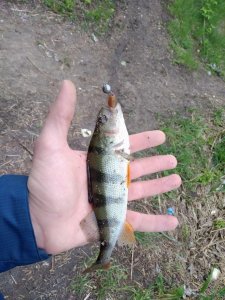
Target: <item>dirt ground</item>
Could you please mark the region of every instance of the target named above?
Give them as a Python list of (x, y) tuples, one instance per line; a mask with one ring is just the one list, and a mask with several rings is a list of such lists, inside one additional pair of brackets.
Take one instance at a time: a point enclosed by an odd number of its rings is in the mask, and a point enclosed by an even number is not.
[[(1, 174), (12, 173), (21, 173), (28, 174), (31, 166), (32, 143), (39, 134), (49, 106), (57, 94), (61, 79), (70, 79), (76, 84), (78, 97), (76, 113), (69, 136), (70, 147), (86, 150), (89, 141), (80, 135), (81, 127), (93, 130), (96, 114), (106, 99), (100, 88), (105, 81), (110, 83), (122, 104), (129, 133), (131, 133), (157, 128), (156, 113), (166, 114), (171, 110), (183, 112), (189, 107), (200, 107), (203, 111), (224, 103), (225, 86), (222, 79), (208, 75), (203, 69), (192, 73), (183, 68), (172, 63), (172, 55), (170, 51), (166, 23), (169, 17), (165, 8), (167, 1), (129, 0), (117, 4), (116, 15), (109, 33), (103, 37), (99, 37), (97, 41), (93, 40), (92, 32), (85, 32), (80, 29), (79, 24), (63, 21), (61, 17), (32, 4), (16, 4), (12, 1), (0, 0), (0, 125), (0, 158)], [(53, 265), (51, 260), (27, 267), (20, 267), (0, 275), (0, 289), (8, 299), (77, 299), (68, 288), (77, 271), (79, 265), (87, 255), (88, 247), (68, 252), (56, 257)]]

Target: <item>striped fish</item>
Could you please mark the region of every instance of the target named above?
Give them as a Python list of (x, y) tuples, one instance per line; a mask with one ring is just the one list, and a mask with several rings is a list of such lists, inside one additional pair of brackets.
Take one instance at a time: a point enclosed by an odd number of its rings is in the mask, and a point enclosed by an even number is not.
[(125, 123), (121, 107), (112, 93), (108, 98), (108, 106), (101, 109), (98, 115), (94, 132), (89, 146), (87, 158), (88, 174), (88, 182), (89, 200), (93, 207), (99, 231), (100, 245), (100, 251), (96, 262), (89, 268), (84, 273), (100, 268), (108, 269), (110, 265), (110, 257), (118, 239), (120, 244), (133, 244), (135, 239), (132, 227), (126, 221), (126, 217), (128, 194), (128, 188), (130, 181), (129, 152), (129, 137)]

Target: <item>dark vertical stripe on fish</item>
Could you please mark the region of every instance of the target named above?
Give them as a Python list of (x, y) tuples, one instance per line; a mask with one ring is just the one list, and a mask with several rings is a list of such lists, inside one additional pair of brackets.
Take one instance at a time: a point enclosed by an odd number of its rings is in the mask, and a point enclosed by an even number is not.
[(110, 174), (105, 172), (102, 172), (92, 167), (89, 167), (89, 171), (91, 176), (91, 180), (94, 181), (108, 183), (124, 183), (124, 177), (119, 174), (114, 173)]
[(94, 194), (93, 200), (93, 204), (95, 208), (100, 207), (105, 205), (107, 200), (107, 205), (114, 204), (119, 204), (123, 202), (123, 198), (122, 200), (121, 197), (117, 197), (107, 196), (107, 197), (104, 195), (98, 194)]
[(88, 153), (95, 153), (100, 155), (104, 154), (108, 154), (108, 151), (101, 147), (96, 146), (94, 145), (90, 145), (88, 149)]
[(120, 222), (115, 218), (109, 218), (105, 219), (97, 219), (97, 223), (99, 227), (99, 228), (108, 227), (112, 227), (117, 226)]

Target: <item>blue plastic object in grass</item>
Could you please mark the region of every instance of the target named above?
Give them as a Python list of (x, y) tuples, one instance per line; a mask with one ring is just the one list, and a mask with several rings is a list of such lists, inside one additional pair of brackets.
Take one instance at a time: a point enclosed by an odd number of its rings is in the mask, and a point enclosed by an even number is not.
[(167, 210), (167, 215), (175, 215), (175, 211), (173, 207), (169, 207)]

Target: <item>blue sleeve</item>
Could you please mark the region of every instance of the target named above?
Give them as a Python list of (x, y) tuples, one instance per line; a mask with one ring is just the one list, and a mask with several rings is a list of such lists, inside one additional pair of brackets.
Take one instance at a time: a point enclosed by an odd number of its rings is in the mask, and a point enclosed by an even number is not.
[(0, 272), (5, 271), (17, 266), (31, 264), (48, 258), (50, 256), (41, 249), (38, 248), (36, 242), (30, 216), (28, 201), (28, 194), (27, 183), (28, 177), (20, 175), (4, 175), (0, 177)]

